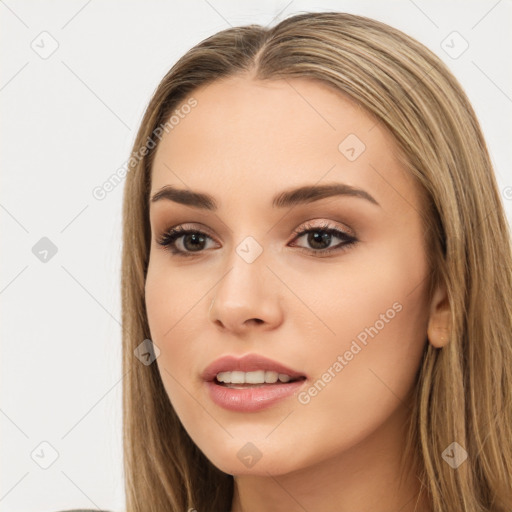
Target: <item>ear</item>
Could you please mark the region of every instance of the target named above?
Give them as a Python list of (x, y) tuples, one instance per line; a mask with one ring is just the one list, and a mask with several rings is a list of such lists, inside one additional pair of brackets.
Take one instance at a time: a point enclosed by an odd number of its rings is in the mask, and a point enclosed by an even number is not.
[(430, 307), (430, 313), (427, 333), (429, 342), (436, 348), (442, 348), (448, 343), (451, 331), (451, 311), (445, 284), (441, 283), (437, 287), (433, 295)]

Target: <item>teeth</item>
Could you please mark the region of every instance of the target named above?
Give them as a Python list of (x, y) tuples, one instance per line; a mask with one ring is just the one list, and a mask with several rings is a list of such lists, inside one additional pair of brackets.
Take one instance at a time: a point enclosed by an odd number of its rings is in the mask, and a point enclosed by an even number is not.
[(231, 371), (231, 378), (230, 382), (236, 384), (242, 384), (246, 381), (245, 380), (244, 372), (237, 371), (233, 371), (232, 373)]
[[(244, 378), (244, 383), (256, 384), (266, 382), (265, 373), (265, 371), (261, 370), (262, 371), (258, 371), (243, 373), (245, 372), (240, 372)], [(233, 374), (236, 372), (232, 372), (232, 380), (233, 378)]]
[(285, 383), (290, 381), (291, 377), (286, 374), (282, 374), (272, 371), (257, 370), (259, 371), (245, 372), (240, 371), (222, 372), (218, 373), (216, 377), (219, 382), (235, 384), (242, 384), (246, 383), (251, 384), (275, 383), (278, 381)]

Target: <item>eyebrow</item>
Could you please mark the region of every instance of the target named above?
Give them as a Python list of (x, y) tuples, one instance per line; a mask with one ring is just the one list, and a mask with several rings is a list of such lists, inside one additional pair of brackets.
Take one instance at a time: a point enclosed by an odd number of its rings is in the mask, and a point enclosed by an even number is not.
[[(272, 208), (284, 208), (309, 203), (331, 197), (338, 196), (343, 196), (354, 197), (366, 200), (375, 205), (381, 207), (377, 200), (367, 192), (361, 189), (345, 184), (337, 183), (322, 185), (308, 185), (286, 190), (279, 193), (272, 199)], [(152, 203), (165, 199), (181, 204), (204, 210), (213, 211), (218, 211), (218, 204), (213, 196), (200, 192), (176, 188), (168, 184), (154, 194), (151, 199)]]

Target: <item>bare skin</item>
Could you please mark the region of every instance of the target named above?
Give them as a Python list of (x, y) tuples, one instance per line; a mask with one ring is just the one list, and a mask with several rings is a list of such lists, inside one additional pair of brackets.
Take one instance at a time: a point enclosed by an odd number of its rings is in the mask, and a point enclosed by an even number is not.
[[(414, 471), (406, 470), (401, 481), (399, 461), (404, 443), (411, 393), (427, 340), (439, 347), (445, 343), (448, 313), (445, 289), (439, 286), (430, 303), (427, 299), (428, 270), (420, 211), (422, 206), (418, 188), (399, 163), (393, 138), (362, 109), (323, 84), (307, 79), (261, 81), (239, 75), (193, 91), (198, 105), (161, 139), (153, 165), (151, 197), (167, 185), (212, 194), (219, 207), (214, 213), (164, 199), (150, 203), (152, 242), (146, 286), (146, 303), (152, 339), (161, 352), (157, 362), (167, 394), (188, 433), (212, 464), (236, 478), (232, 512), (294, 511), (357, 512), (428, 511), (426, 504), (417, 502), (419, 483)], [(225, 354), (239, 356), (250, 353), (261, 354), (307, 375), (301, 397), (293, 396), (259, 412), (243, 413), (226, 410), (211, 401), (199, 374), (214, 360)], [(277, 192), (305, 185), (322, 185), (340, 182), (367, 191), (378, 203), (355, 196), (334, 196), (287, 208), (272, 208), (271, 201)], [(174, 245), (192, 256), (179, 256), (156, 242), (164, 232), (178, 225), (204, 232), (203, 246), (183, 235)], [(334, 235), (317, 244), (310, 233), (297, 237), (293, 229), (315, 228), (318, 235), (325, 224), (357, 238), (356, 243), (342, 248), (346, 238)], [(235, 250), (249, 236), (256, 240), (263, 252), (249, 264)], [(250, 441), (262, 455), (256, 464), (248, 468), (236, 454)], [(371, 326), (378, 331), (351, 357), (347, 353)], [(315, 394), (314, 384), (331, 368), (331, 380)], [(365, 145), (365, 150), (352, 138), (348, 147), (338, 145), (351, 133)], [(340, 354), (345, 362), (340, 372), (332, 368)]]

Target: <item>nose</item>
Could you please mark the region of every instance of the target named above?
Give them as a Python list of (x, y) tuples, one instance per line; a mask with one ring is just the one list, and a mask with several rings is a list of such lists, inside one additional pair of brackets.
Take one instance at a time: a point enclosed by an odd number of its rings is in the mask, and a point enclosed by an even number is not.
[(214, 323), (220, 329), (237, 334), (242, 334), (253, 329), (266, 330), (274, 329), (281, 324), (283, 316), (282, 308), (283, 302), (283, 286), (266, 264), (265, 258), (261, 254), (255, 261), (249, 262), (235, 253), (230, 262), (230, 267), (218, 283), (213, 300), (210, 304), (208, 313), (210, 321)]

